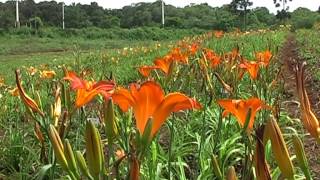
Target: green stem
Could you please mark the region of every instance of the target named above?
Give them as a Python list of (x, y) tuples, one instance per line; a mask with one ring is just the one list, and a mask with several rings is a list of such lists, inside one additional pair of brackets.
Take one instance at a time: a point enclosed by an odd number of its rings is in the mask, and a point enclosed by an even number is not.
[(205, 89), (205, 106), (203, 111), (202, 126), (202, 130), (200, 144), (198, 156), (199, 158), (199, 166), (201, 170), (201, 154), (203, 146), (203, 142), (205, 141), (206, 127), (206, 117), (207, 101), (208, 99), (207, 92)]
[(169, 122), (170, 136), (169, 148), (168, 157), (169, 155), (168, 160), (168, 167), (169, 179), (171, 180), (171, 169), (172, 153), (172, 149), (174, 141), (174, 127), (175, 117), (173, 114), (173, 118), (171, 122), (170, 124)]

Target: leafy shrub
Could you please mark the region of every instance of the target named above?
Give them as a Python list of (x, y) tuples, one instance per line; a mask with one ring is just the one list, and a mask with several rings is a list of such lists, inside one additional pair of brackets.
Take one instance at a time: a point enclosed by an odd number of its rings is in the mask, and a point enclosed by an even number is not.
[(317, 19), (318, 14), (309, 10), (310, 9), (303, 8), (299, 8), (293, 12), (292, 15), (291, 20), (293, 28), (294, 29), (300, 29), (304, 28), (307, 29), (311, 29), (316, 21)]
[(86, 39), (102, 39), (125, 40), (174, 40), (182, 38), (186, 36), (197, 35), (205, 32), (205, 30), (196, 28), (184, 29), (177, 29), (169, 27), (164, 28), (156, 27), (140, 27), (129, 29), (119, 28), (119, 27), (104, 29), (96, 27), (82, 28), (83, 29), (68, 28), (64, 30), (60, 28), (51, 27), (49, 28), (42, 28), (37, 30), (33, 28), (22, 27), (19, 29), (11, 29), (8, 31), (3, 30), (5, 29), (0, 30), (0, 33), (19, 36), (24, 37), (29, 37), (34, 35), (43, 38), (59, 38), (78, 37)]

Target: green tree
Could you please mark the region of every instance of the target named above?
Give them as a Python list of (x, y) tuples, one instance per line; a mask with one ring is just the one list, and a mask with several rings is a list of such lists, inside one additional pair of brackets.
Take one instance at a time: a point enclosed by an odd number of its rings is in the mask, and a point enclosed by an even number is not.
[(252, 12), (257, 18), (259, 22), (267, 26), (269, 26), (273, 25), (276, 21), (276, 19), (274, 15), (270, 13), (268, 9), (265, 7), (258, 7), (254, 9), (253, 8)]
[(312, 12), (312, 11), (306, 8), (299, 8), (292, 12), (291, 17), (292, 24), (295, 29), (302, 28), (312, 28), (317, 19), (318, 14), (316, 12)]
[(247, 19), (247, 15), (248, 11), (251, 11), (247, 9), (254, 4), (249, 0), (232, 0), (232, 2), (230, 4), (231, 9), (235, 12), (236, 12), (240, 11), (240, 15), (241, 13), (243, 17), (243, 22), (244, 28), (246, 31)]
[(45, 1), (41, 2), (40, 1), (37, 5), (38, 12), (37, 16), (40, 17), (44, 24), (48, 26), (61, 26), (62, 12), (62, 6), (61, 2), (59, 5), (56, 1), (49, 1), (51, 2)]
[(30, 25), (30, 27), (35, 28), (33, 29), (39, 30), (43, 25), (43, 23), (40, 17), (33, 17), (35, 18), (30, 18), (28, 22)]
[(292, 1), (293, 0), (273, 0), (275, 5), (275, 7), (280, 7), (282, 3), (282, 10), (278, 10), (277, 13), (276, 17), (282, 21), (283, 22), (288, 19), (290, 18), (289, 7), (288, 3)]
[(235, 22), (237, 18), (237, 16), (233, 13), (229, 11), (229, 6), (224, 6), (220, 8), (217, 8), (215, 12), (215, 16), (217, 21), (215, 26), (217, 30), (218, 29), (225, 30), (225, 31), (231, 29), (235, 27)]
[(39, 14), (39, 11), (37, 5), (34, 1), (35, 0), (23, 0), (25, 1), (21, 1), (20, 8), (20, 14), (21, 18), (20, 20), (23, 25), (26, 21), (30, 21), (28, 20), (35, 17)]
[(92, 26), (92, 23), (86, 13), (84, 9), (80, 8), (83, 6), (81, 4), (77, 4), (73, 3), (72, 5), (68, 6), (65, 7), (65, 23), (66, 27), (71, 28), (79, 28), (88, 27)]
[(14, 27), (15, 17), (15, 10), (14, 12), (15, 5), (13, 1), (9, 1), (5, 3), (1, 3), (0, 1), (0, 28), (2, 28), (6, 29)]

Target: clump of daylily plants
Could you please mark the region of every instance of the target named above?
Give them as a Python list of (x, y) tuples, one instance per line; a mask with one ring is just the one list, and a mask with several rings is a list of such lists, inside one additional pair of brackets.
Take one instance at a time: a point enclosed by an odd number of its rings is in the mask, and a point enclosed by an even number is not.
[[(273, 97), (278, 81), (277, 63), (270, 48), (260, 52), (254, 52), (255, 60), (249, 60), (240, 54), (239, 46), (228, 52), (218, 53), (213, 49), (205, 47), (206, 42), (214, 38), (218, 41), (228, 34), (219, 31), (182, 40), (165, 55), (154, 60), (152, 65), (143, 65), (137, 69), (143, 78), (135, 83), (120, 86), (113, 78), (98, 81), (88, 80), (71, 70), (64, 67), (64, 77), (58, 82), (54, 82), (54, 101), (50, 112), (44, 112), (40, 105), (42, 97), (31, 98), (23, 87), (20, 71), (16, 71), (16, 78), (17, 90), (29, 114), (35, 120), (35, 133), (37, 138), (41, 143), (41, 156), (52, 164), (57, 164), (66, 172), (70, 179), (153, 179), (144, 168), (152, 160), (148, 159), (155, 142), (159, 140), (158, 136), (168, 133), (172, 134), (174, 129), (169, 127), (170, 132), (163, 130), (167, 121), (174, 121), (185, 116), (202, 121), (209, 110), (215, 108), (220, 110), (216, 120), (220, 128), (215, 131), (222, 135), (223, 125), (235, 119), (239, 124), (232, 124), (239, 129), (239, 140), (243, 151), (238, 164), (221, 165), (219, 151), (206, 152), (210, 157), (212, 178), (221, 179), (273, 179), (274, 168), (279, 170), (281, 178), (294, 179), (297, 171), (294, 166), (279, 124), (280, 111), (277, 105), (277, 99)], [(310, 103), (304, 85), (304, 64), (296, 66), (296, 77), (303, 124), (306, 129), (319, 143), (320, 129), (318, 120), (310, 107)], [(311, 177), (300, 136), (294, 135), (292, 140), (294, 148), (295, 157), (302, 172), (307, 179)], [(83, 149), (76, 149), (68, 138), (70, 133), (79, 129), (72, 128), (71, 123), (80, 123), (74, 121), (85, 121), (85, 127), (83, 131), (84, 139)], [(87, 119), (74, 119), (75, 114), (85, 114), (85, 108), (98, 113), (98, 121)], [(44, 71), (40, 76), (49, 78), (57, 75), (52, 71)], [(205, 146), (206, 133), (200, 139), (201, 147)], [(172, 177), (171, 166), (168, 162), (168, 173), (165, 177)], [(49, 139), (52, 151), (48, 151), (45, 139)], [(272, 162), (265, 155), (271, 152), (273, 157)], [(170, 150), (171, 143), (166, 143), (166, 148)], [(203, 128), (210, 125), (204, 120)], [(198, 115), (190, 116), (192, 110)], [(48, 160), (48, 152), (53, 153)], [(245, 97), (240, 93), (247, 91)]]

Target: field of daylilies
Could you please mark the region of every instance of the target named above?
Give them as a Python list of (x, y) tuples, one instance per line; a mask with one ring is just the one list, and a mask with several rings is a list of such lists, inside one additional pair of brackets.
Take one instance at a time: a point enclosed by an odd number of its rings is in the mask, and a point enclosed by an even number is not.
[(305, 86), (305, 63), (297, 64), (295, 77), (301, 117), (291, 118), (283, 105), (285, 101), (281, 64), (278, 54), (289, 32), (284, 28), (276, 31), (264, 30), (245, 32), (236, 31), (232, 32), (213, 31), (199, 36), (188, 37), (176, 42), (157, 43), (146, 47), (127, 47), (109, 54), (104, 52), (90, 54), (84, 57), (76, 52), (71, 63), (20, 67), (11, 73), (0, 76), (0, 179), (129, 179), (133, 180), (144, 179), (259, 179), (312, 179), (320, 176), (311, 172), (304, 150), (303, 141), (307, 138), (320, 143), (320, 129), (318, 120), (311, 107)]

